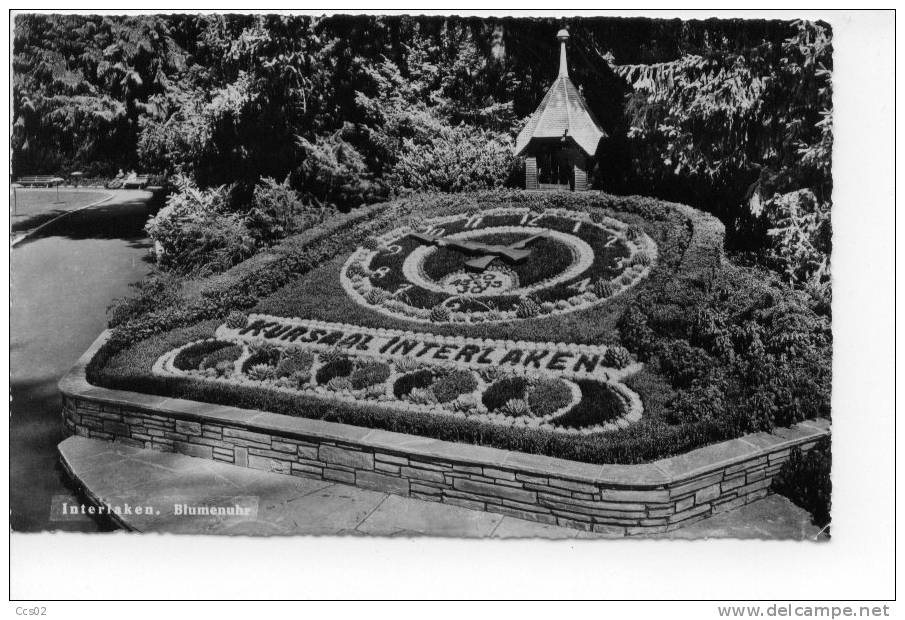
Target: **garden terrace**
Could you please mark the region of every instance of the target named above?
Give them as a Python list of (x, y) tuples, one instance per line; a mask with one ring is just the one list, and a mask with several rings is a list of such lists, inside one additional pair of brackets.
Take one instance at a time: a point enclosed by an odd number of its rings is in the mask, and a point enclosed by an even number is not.
[[(170, 295), (146, 295), (118, 309), (114, 331), (87, 368), (88, 379), (98, 386), (303, 417), (590, 463), (638, 463), (651, 461), (738, 436), (829, 415), (830, 341), (828, 323), (810, 310), (802, 297), (763, 273), (732, 265), (722, 255), (723, 226), (716, 220), (687, 207), (639, 197), (502, 191), (455, 195), (418, 195), (340, 216), (292, 238), (216, 277), (183, 283)], [(377, 247), (400, 222), (475, 215), (508, 209), (540, 214), (571, 214), (588, 222), (615, 220), (651, 242), (656, 258), (633, 265), (628, 278), (601, 293), (542, 310), (543, 299), (506, 300), (486, 321), (453, 323), (453, 313), (431, 311), (420, 321), (363, 305), (342, 284), (355, 248)], [(458, 353), (471, 341), (500, 343), (498, 349), (519, 349), (522, 364), (533, 346), (547, 346), (546, 361), (569, 347), (588, 347), (605, 359), (606, 380), (563, 374), (558, 386), (556, 368), (520, 386), (471, 368), (452, 368), (443, 361), (407, 367), (396, 360), (382, 368), (366, 355), (337, 358), (334, 341), (317, 349), (310, 362), (290, 361), (292, 346), (274, 347), (265, 334), (239, 335), (262, 317), (318, 321), (326, 325), (349, 325), (378, 334), (401, 332), (411, 338), (460, 339)], [(547, 258), (564, 256), (553, 242), (539, 251)], [(527, 283), (549, 275), (522, 270), (517, 276)], [(429, 268), (451, 270), (437, 251)], [(520, 320), (493, 320), (509, 312)]]

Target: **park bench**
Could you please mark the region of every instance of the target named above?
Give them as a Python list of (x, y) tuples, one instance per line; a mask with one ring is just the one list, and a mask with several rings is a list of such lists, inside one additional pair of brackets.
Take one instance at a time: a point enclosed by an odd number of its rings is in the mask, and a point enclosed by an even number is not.
[(49, 175), (37, 175), (35, 176), (25, 176), (21, 177), (16, 181), (21, 185), (27, 187), (33, 187), (37, 186), (50, 187), (57, 185), (63, 181), (61, 178)]

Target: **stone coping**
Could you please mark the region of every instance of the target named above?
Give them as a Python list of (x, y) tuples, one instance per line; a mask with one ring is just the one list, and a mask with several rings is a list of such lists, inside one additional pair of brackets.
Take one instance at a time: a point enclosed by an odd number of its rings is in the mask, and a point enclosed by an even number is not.
[(557, 476), (592, 484), (602, 484), (612, 488), (647, 489), (671, 486), (748, 461), (759, 455), (817, 440), (830, 434), (830, 422), (825, 419), (808, 420), (789, 428), (779, 428), (773, 433), (757, 433), (695, 449), (687, 453), (643, 464), (630, 465), (610, 464), (589, 464), (546, 456), (441, 440), (413, 435), (214, 404), (93, 386), (86, 379), (86, 366), (109, 337), (109, 331), (104, 331), (58, 384), (60, 391), (66, 396), (157, 412), (185, 420), (227, 424), (243, 427), (251, 431), (271, 431), (283, 436), (304, 438), (309, 437), (352, 444), (379, 451), (402, 453), (429, 459), (519, 470), (526, 473)]

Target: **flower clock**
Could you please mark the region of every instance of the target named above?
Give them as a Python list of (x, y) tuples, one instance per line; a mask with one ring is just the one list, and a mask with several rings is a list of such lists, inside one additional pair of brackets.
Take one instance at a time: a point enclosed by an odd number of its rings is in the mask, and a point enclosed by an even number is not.
[(534, 211), (522, 208), (501, 208), (423, 220), (414, 220), (371, 240), (352, 254), (341, 270), (342, 285), (356, 302), (394, 317), (423, 322), (446, 323), (478, 323), (529, 319), (543, 315), (567, 313), (597, 305), (641, 281), (656, 260), (656, 246), (644, 232), (609, 217), (565, 210)]

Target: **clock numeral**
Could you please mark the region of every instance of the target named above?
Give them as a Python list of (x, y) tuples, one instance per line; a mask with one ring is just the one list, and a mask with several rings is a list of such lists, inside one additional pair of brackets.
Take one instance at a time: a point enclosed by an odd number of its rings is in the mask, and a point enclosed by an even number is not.
[(580, 293), (585, 293), (589, 286), (590, 286), (591, 280), (589, 277), (584, 279), (576, 282), (567, 286), (567, 288), (574, 290)]
[(615, 236), (611, 236), (604, 244), (603, 247), (607, 248), (613, 246), (617, 240)]
[(538, 226), (541, 219), (546, 215), (542, 213), (532, 216), (534, 217), (527, 217), (526, 224), (530, 226)]
[(478, 214), (477, 215), (473, 215), (468, 218), (463, 227), (467, 229), (470, 228), (477, 228), (482, 222), (484, 218), (482, 215)]
[(577, 221), (572, 231), (573, 234), (577, 234), (582, 226), (582, 222), (581, 221)]
[(402, 251), (402, 247), (397, 244), (392, 244), (383, 248), (384, 252), (390, 255), (398, 254)]
[(372, 271), (372, 277), (375, 277), (381, 279), (385, 277), (389, 274), (390, 268), (387, 266), (382, 266)]

